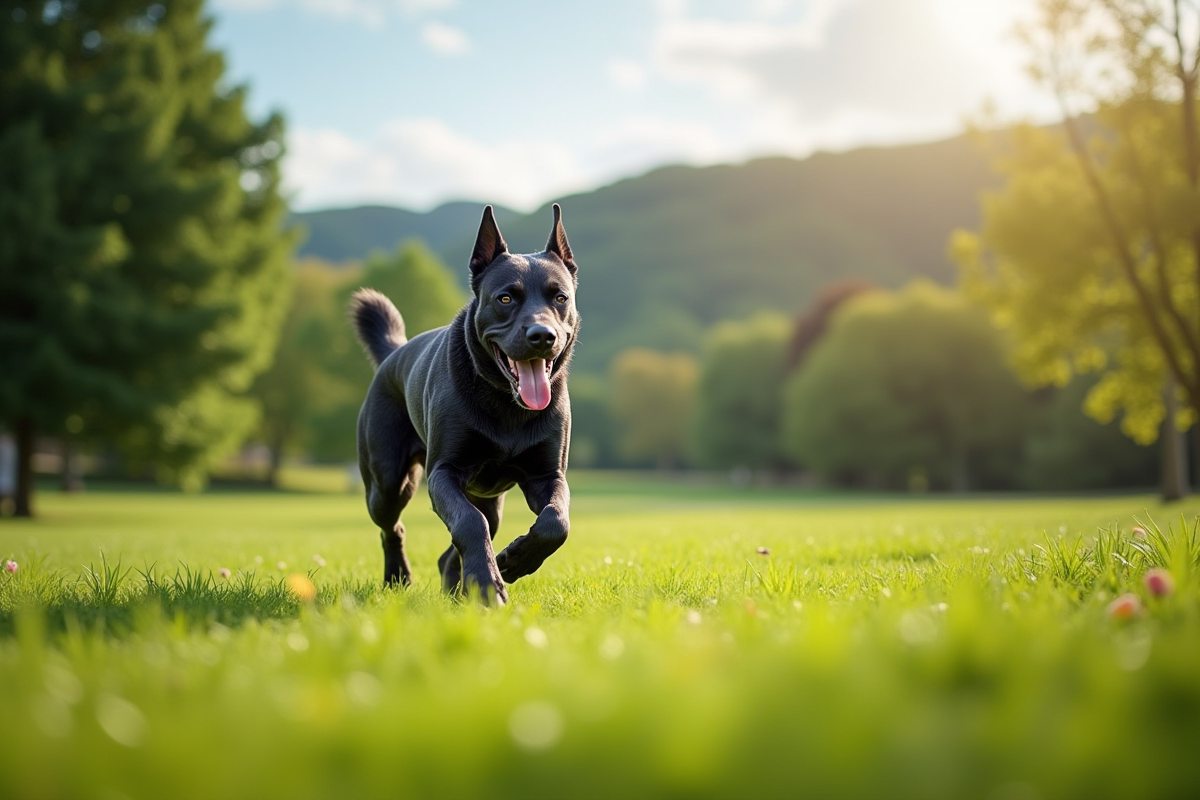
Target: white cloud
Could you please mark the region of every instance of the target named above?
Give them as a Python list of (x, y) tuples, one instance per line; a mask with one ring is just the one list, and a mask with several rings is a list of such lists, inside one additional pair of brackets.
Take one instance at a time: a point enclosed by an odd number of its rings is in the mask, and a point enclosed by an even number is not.
[(375, 202), (395, 204), (414, 209), (427, 209), (449, 200), (462, 199), (496, 203), (529, 211), (551, 198), (587, 189), (666, 163), (710, 164), (737, 156), (706, 126), (651, 117), (622, 119), (585, 140), (568, 142), (518, 135), (509, 139), (475, 138), (432, 118), (393, 120), (368, 139), (355, 139), (338, 130), (297, 128), (289, 134), (289, 151), (284, 166), (285, 182), (299, 210)]
[(1033, 90), (1022, 74), (1020, 50), (1005, 32), (1031, 0), (1011, 0), (1003, 4), (990, 0), (814, 0), (793, 11), (781, 0), (757, 3), (735, 18), (695, 13), (685, 0), (663, 0), (653, 46), (656, 67), (668, 78), (705, 87), (719, 99), (790, 105), (809, 130), (846, 119), (872, 117), (910, 128), (921, 120), (927, 135), (952, 131), (964, 113), (977, 110), (987, 95), (1010, 105), (1028, 104)]
[(421, 33), (422, 39), (429, 48), (438, 54), (452, 56), (463, 55), (470, 51), (471, 43), (465, 32), (458, 28), (453, 27), (434, 21), (426, 24), (422, 29)]
[(783, 10), (779, 3), (770, 4), (757, 18), (732, 20), (725, 18), (701, 18), (691, 15), (686, 0), (663, 0), (659, 3), (660, 19), (654, 36), (653, 51), (657, 67), (666, 75), (681, 81), (706, 84), (722, 97), (742, 97), (755, 93), (762, 82), (745, 60), (764, 53), (816, 47), (830, 16), (838, 4), (835, 0), (816, 0), (807, 7), (807, 12), (798, 19), (782, 23), (776, 18)]
[(371, 29), (377, 29), (383, 27), (387, 14), (387, 9), (384, 4), (373, 0), (303, 0), (303, 7), (305, 11), (318, 15), (328, 16), (336, 19), (345, 19), (359, 22)]
[(612, 59), (607, 66), (607, 74), (611, 83), (619, 88), (633, 90), (639, 90), (645, 86), (647, 77), (645, 68), (637, 62), (624, 59)]
[(356, 140), (339, 131), (298, 129), (291, 134), (285, 172), (287, 185), (295, 192), (295, 207), (314, 208), (369, 202), (386, 202), (423, 210), (450, 199), (467, 199), (501, 203), (520, 208), (533, 208), (550, 196), (587, 186), (587, 179), (571, 151), (560, 143), (526, 137), (498, 141), (473, 139), (448, 127), (440, 120), (426, 118), (393, 121), (367, 140)]

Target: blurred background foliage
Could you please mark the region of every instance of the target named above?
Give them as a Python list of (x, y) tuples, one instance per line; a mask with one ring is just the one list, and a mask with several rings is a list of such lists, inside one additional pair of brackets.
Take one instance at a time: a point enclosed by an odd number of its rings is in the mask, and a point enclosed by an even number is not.
[[(1168, 46), (1141, 18), (1103, 17), (1117, 6), (1075, 0), (1044, 4), (1041, 26), (1027, 33), (1035, 62), (1071, 46), (1076, 29), (1093, 31), (1089, 53), (1130, 78), (1092, 91), (1094, 114), (1069, 114), (1061, 127), (1001, 127), (940, 142), (702, 168), (673, 166), (563, 199), (566, 229), (579, 256), (583, 326), (572, 370), (573, 466), (728, 470), (733, 479), (911, 490), (1074, 490), (1151, 485), (1167, 474), (1179, 482), (1200, 392), (1197, 284), (1200, 153), (1195, 134), (1195, 70), (1176, 69)], [(199, 486), (209, 477), (274, 482), (285, 459), (347, 464), (353, 461), (355, 415), (372, 373), (345, 320), (345, 302), (355, 287), (372, 285), (394, 299), (411, 335), (446, 323), (468, 298), (465, 266), (480, 208), (453, 202), (424, 213), (375, 206), (289, 215), (278, 185), (285, 130), (278, 114), (252, 121), (244, 109), (245, 87), (228, 86), (200, 3), (80, 2), (41, 5), (41, 15), (0, 14), (0, 312), (0, 425), (17, 440), (21, 469), (59, 470), (69, 486), (81, 472)], [(539, 248), (550, 216), (546, 207), (529, 214), (499, 208), (500, 225), (515, 251)], [(1075, 79), (1061, 97), (1088, 86)]]
[(319, 461), (352, 461), (355, 456), (354, 426), (365, 389), (373, 373), (354, 336), (345, 313), (351, 293), (360, 286), (372, 286), (391, 297), (405, 320), (406, 332), (410, 337), (446, 323), (465, 301), (465, 295), (443, 264), (418, 240), (401, 243), (393, 252), (373, 252), (364, 264), (338, 267), (312, 260), (302, 262), (297, 269), (290, 310), (271, 369), (261, 375), (252, 392), (264, 408), (263, 425), (258, 435), (269, 450), (267, 480), (274, 485), (284, 456), (310, 457)]

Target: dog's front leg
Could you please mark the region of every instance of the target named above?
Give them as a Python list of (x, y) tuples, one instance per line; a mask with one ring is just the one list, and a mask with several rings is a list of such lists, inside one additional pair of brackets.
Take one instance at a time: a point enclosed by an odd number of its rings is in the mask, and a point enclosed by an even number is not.
[(511, 583), (533, 572), (566, 541), (569, 531), (569, 508), (570, 492), (564, 476), (561, 472), (549, 477), (525, 481), (521, 486), (531, 511), (538, 515), (528, 533), (515, 539), (498, 555), (496, 560), (504, 581)]
[(497, 565), (486, 518), (465, 496), (463, 478), (452, 469), (444, 467), (435, 467), (429, 473), (427, 481), (428, 490), (434, 510), (446, 525), (451, 535), (452, 544), (461, 558), (462, 568), (463, 588), (469, 592), (474, 585), (484, 603), (495, 601), (501, 605), (507, 602), (507, 592)]

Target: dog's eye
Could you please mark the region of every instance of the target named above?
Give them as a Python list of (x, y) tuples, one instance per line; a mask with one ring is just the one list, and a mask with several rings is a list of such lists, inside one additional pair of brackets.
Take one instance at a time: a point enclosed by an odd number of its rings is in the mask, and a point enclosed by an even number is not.
[(565, 304), (568, 299), (566, 295), (560, 292), (555, 298), (557, 303), (561, 304)]
[(511, 303), (512, 299), (511, 295), (507, 294), (502, 294), (497, 298), (499, 303), (507, 305)]

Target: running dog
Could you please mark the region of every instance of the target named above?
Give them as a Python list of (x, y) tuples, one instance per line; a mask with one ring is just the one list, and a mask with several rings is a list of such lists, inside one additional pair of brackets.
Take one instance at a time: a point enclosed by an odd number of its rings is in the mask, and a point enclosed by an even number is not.
[[(387, 298), (372, 289), (359, 289), (351, 299), (350, 314), (359, 340), (377, 369), (358, 418), (357, 445), (369, 516), (381, 530), (385, 585), (411, 583), (411, 569), (405, 553), (405, 528), (399, 518), (425, 474), (432, 507), (450, 531), (451, 545), (437, 561), (445, 591), (476, 593), (483, 602), (503, 605), (509, 596), (505, 585), (533, 572), (568, 539), (569, 489), (565, 478), (570, 430), (567, 372), (580, 321), (576, 307), (577, 269), (562, 223), (560, 207), (555, 203), (550, 238), (542, 253), (510, 254), (489, 206), (485, 208), (469, 266), (473, 297), (449, 325), (406, 339), (402, 316)], [(529, 530), (496, 555), (491, 544), (500, 524), (505, 492), (517, 485), (537, 518)]]

